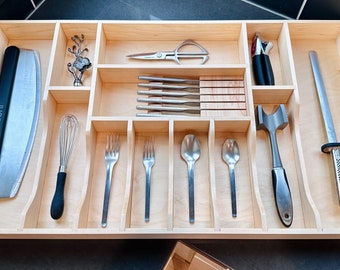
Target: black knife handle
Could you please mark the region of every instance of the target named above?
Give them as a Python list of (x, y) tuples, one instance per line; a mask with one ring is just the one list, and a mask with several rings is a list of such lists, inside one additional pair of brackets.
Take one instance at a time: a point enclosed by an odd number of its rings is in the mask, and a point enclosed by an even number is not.
[(269, 56), (266, 54), (261, 54), (262, 59), (261, 60), (262, 65), (263, 73), (265, 80), (265, 85), (273, 85), (275, 84), (273, 71), (270, 60)]
[(270, 60), (269, 55), (261, 53), (263, 54), (254, 55), (252, 58), (252, 61), (254, 78), (256, 85), (274, 85), (275, 83), (273, 71)]
[(19, 47), (11, 46), (6, 48), (4, 55), (1, 74), (0, 77), (0, 154), (1, 152), (3, 140), (9, 108), (14, 82), (16, 71), (17, 64), (20, 52)]
[(60, 218), (62, 216), (64, 208), (64, 190), (66, 178), (66, 173), (64, 172), (58, 172), (57, 177), (56, 189), (53, 197), (51, 206), (50, 213), (51, 217), (56, 220)]
[(273, 190), (274, 189), (275, 200), (279, 216), (283, 224), (287, 227), (288, 227), (292, 224), (293, 218), (293, 207), (290, 189), (288, 183), (286, 173), (283, 167), (276, 167), (272, 169)]
[(254, 78), (256, 85), (265, 85), (265, 79), (263, 71), (262, 66), (261, 54), (260, 54), (252, 56), (252, 60), (253, 70)]

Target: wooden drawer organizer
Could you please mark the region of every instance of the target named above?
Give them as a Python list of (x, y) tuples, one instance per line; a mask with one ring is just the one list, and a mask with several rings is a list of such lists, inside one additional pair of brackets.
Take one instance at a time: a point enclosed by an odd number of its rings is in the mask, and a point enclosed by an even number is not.
[[(0, 61), (6, 47), (10, 45), (38, 50), (41, 58), (43, 98), (38, 130), (29, 164), (20, 190), (14, 199), (1, 199), (0, 204), (0, 238), (221, 238), (340, 238), (340, 211), (330, 157), (321, 153), (320, 147), (326, 140), (308, 55), (309, 50), (317, 50), (337, 132), (340, 137), (340, 90), (340, 21), (174, 21), (168, 22), (134, 21), (0, 21)], [(136, 118), (138, 75), (195, 77), (210, 75), (240, 75), (244, 78), (246, 102), (246, 110), (238, 113), (231, 111), (222, 117)], [(261, 103), (268, 112), (279, 103), (285, 104), (289, 115), (289, 125), (277, 134), (282, 161), (288, 175), (294, 207), (294, 219), (291, 228), (284, 228), (278, 217), (272, 192), (270, 151), (267, 133), (255, 130), (254, 107)], [(80, 122), (80, 133), (69, 163), (65, 195), (65, 209), (62, 218), (56, 221), (51, 218), (49, 212), (59, 164), (58, 131), (60, 120), (65, 113), (75, 114)], [(204, 65), (178, 65), (174, 62), (148, 62), (129, 60), (124, 56), (131, 53), (173, 48), (187, 38), (195, 40), (209, 50), (210, 60)], [(249, 46), (256, 31), (275, 45), (270, 54), (276, 82), (276, 86), (254, 86)], [(196, 221), (193, 225), (188, 222), (187, 173), (186, 164), (180, 157), (180, 145), (183, 135), (194, 132), (201, 142), (202, 154), (196, 165), (195, 193)], [(115, 169), (110, 203), (108, 228), (100, 227), (105, 180), (104, 152), (107, 132), (120, 133), (120, 159)], [(73, 45), (70, 37), (81, 33), (85, 34), (85, 42), (93, 67), (85, 73), (83, 87), (74, 87), (72, 76), (65, 66), (74, 58), (66, 50)], [(233, 137), (239, 142), (241, 159), (236, 168), (238, 217), (231, 218), (228, 169), (221, 159), (221, 147), (225, 139)], [(156, 152), (156, 164), (153, 169), (151, 197), (151, 221), (144, 223), (144, 185), (145, 173), (142, 163), (142, 153), (145, 136), (154, 136)]]

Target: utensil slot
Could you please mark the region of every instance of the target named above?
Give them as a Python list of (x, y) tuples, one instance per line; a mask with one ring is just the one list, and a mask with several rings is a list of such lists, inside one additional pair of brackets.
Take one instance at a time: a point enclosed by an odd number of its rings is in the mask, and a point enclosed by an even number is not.
[[(35, 31), (32, 31), (32, 25), (21, 21), (0, 21), (0, 65), (2, 64), (5, 49), (10, 46), (15, 46), (21, 49), (38, 51), (39, 55), (41, 74), (41, 98), (43, 95), (44, 88), (46, 81), (46, 75), (48, 72), (49, 62), (53, 40), (55, 26), (55, 22), (37, 22), (34, 26)], [(42, 143), (44, 126), (42, 108), (40, 108), (40, 112), (37, 129), (33, 146), (29, 161), (19, 190), (15, 197), (10, 199), (5, 198), (0, 200), (0, 213), (1, 217), (0, 224), (0, 228), (4, 228), (12, 230), (22, 229), (25, 218), (26, 211), (34, 195), (37, 183), (36, 178), (40, 169), (39, 165), (41, 152), (43, 148)]]
[[(274, 75), (275, 85), (291, 85), (294, 83), (292, 70), (291, 67), (291, 60), (289, 34), (288, 29), (286, 24), (280, 23), (262, 23), (264, 22), (258, 23), (255, 22), (247, 24), (247, 33), (248, 41), (249, 55), (251, 58), (251, 51), (253, 38), (255, 35), (255, 33), (259, 34), (262, 40), (267, 42), (271, 42), (273, 45), (272, 49), (268, 53)], [(250, 65), (252, 77), (252, 84), (256, 85), (254, 80), (253, 71), (252, 59), (250, 59)], [(262, 86), (265, 89), (273, 87), (271, 86)]]
[[(173, 158), (174, 169), (173, 176), (173, 184), (174, 190), (173, 199), (174, 207), (173, 211), (174, 215), (173, 219), (174, 225), (174, 229), (183, 228), (208, 228), (210, 229), (214, 227), (213, 220), (213, 214), (211, 192), (209, 162), (209, 149), (208, 147), (210, 122), (208, 120), (204, 121), (199, 121), (175, 120), (174, 125)], [(187, 164), (181, 157), (181, 146), (183, 138), (188, 134), (192, 134), (196, 136), (200, 144), (200, 156), (194, 167), (194, 194), (195, 216), (195, 221), (192, 223), (189, 222), (189, 194), (188, 173)]]
[[(136, 66), (141, 65), (146, 65), (153, 66), (161, 64), (169, 66), (178, 66), (174, 61), (143, 61), (130, 59), (125, 55), (140, 53), (159, 51), (172, 51), (185, 40), (191, 39), (203, 46), (209, 53), (209, 60), (204, 66), (219, 64), (244, 64), (244, 60), (241, 36), (242, 23), (232, 23), (224, 25), (218, 24), (208, 25), (203, 22), (200, 25), (187, 23), (185, 25), (181, 22), (176, 22), (165, 27), (161, 24), (155, 22), (142, 24), (138, 23), (125, 24), (115, 23), (102, 23), (101, 40), (99, 54), (99, 64), (109, 64), (132, 65)], [(199, 26), (199, 31), (195, 30)], [(200, 62), (194, 61), (196, 64)]]
[(301, 106), (300, 107), (300, 119), (301, 141), (307, 172), (308, 185), (310, 189), (311, 196), (314, 201), (319, 214), (323, 232), (338, 230), (340, 221), (340, 210), (337, 192), (336, 182), (332, 160), (330, 155), (322, 153), (320, 147), (328, 141), (326, 133), (314, 80), (309, 55), (309, 51), (314, 50), (318, 53), (320, 66), (335, 129), (338, 139), (340, 135), (340, 117), (339, 110), (340, 98), (339, 94), (340, 88), (340, 61), (337, 43), (340, 31), (340, 22), (332, 23), (301, 23), (298, 27), (289, 24), (296, 75)]
[[(86, 48), (89, 50), (80, 55), (83, 57), (87, 57), (93, 65), (95, 50), (96, 41), (97, 23), (84, 23), (86, 22), (78, 24), (72, 23), (63, 23), (59, 24), (57, 29), (56, 36), (56, 45), (53, 57), (53, 63), (51, 79), (50, 84), (52, 86), (73, 86), (74, 80), (73, 75), (69, 72), (67, 67), (68, 63), (73, 63), (76, 59), (75, 55), (68, 51), (69, 47), (72, 51), (72, 49), (75, 44), (71, 39), (74, 35), (78, 35), (80, 38), (83, 33), (84, 37), (84, 41), (81, 45), (82, 50)], [(92, 77), (92, 68), (85, 70), (82, 78), (83, 86), (90, 86)]]
[[(26, 214), (25, 227), (29, 228), (33, 227), (44, 228), (73, 228), (76, 224), (79, 213), (80, 201), (81, 195), (85, 181), (86, 155), (86, 148), (85, 131), (87, 118), (88, 104), (80, 104), (58, 103), (49, 93), (44, 105), (45, 111), (45, 119), (48, 124), (46, 126), (46, 141), (44, 153), (43, 163), (40, 176), (38, 190)], [(76, 116), (79, 123), (79, 128), (72, 153), (69, 159), (66, 170), (67, 174), (64, 190), (64, 209), (62, 217), (57, 220), (53, 220), (50, 215), (50, 209), (52, 200), (55, 190), (58, 170), (60, 162), (59, 130), (61, 119), (66, 114), (72, 114)]]
[[(126, 224), (126, 229), (136, 229), (140, 228), (157, 229), (161, 229), (166, 230), (169, 226), (168, 222), (169, 212), (169, 198), (171, 194), (169, 192), (169, 148), (169, 122), (166, 120), (147, 121), (143, 120), (134, 120), (132, 124), (131, 134), (132, 156), (130, 161), (132, 170), (129, 188), (129, 203), (127, 211)], [(154, 165), (151, 170), (150, 193), (150, 215), (149, 222), (145, 220), (146, 184), (146, 170), (143, 164), (143, 158), (147, 156), (149, 157), (154, 156)], [(150, 145), (153, 145), (154, 155), (152, 155), (152, 147), (149, 147), (150, 151), (148, 155), (146, 152), (147, 150), (146, 146), (147, 140)]]
[[(277, 141), (283, 168), (285, 169), (293, 203), (293, 220), (291, 228), (316, 228), (317, 224), (313, 210), (314, 205), (309, 196), (309, 190), (306, 190), (305, 181), (305, 171), (303, 167), (298, 166), (303, 163), (302, 157), (297, 154), (300, 144), (296, 142), (296, 137), (299, 137), (299, 131), (296, 127), (295, 121), (297, 121), (295, 111), (296, 103), (292, 97), (289, 103), (285, 105), (288, 115), (289, 123), (284, 129), (277, 129), (276, 134)], [(256, 133), (256, 165), (258, 169), (258, 178), (261, 196), (265, 209), (269, 229), (275, 229), (284, 228), (280, 220), (276, 209), (272, 179), (272, 159), (268, 133), (259, 129)], [(267, 104), (262, 107), (267, 114), (271, 114), (277, 108), (277, 104)]]
[(89, 150), (88, 154), (90, 171), (89, 176), (88, 186), (84, 202), (80, 212), (79, 227), (92, 228), (101, 228), (101, 222), (103, 207), (105, 186), (106, 184), (106, 174), (105, 151), (107, 144), (107, 135), (112, 134), (114, 138), (118, 135), (119, 156), (118, 160), (113, 170), (111, 183), (109, 204), (108, 211), (107, 227), (102, 230), (118, 230), (120, 227), (124, 201), (126, 182), (129, 177), (128, 170), (128, 166), (130, 159), (128, 149), (128, 141), (127, 130), (128, 122), (123, 120), (113, 120), (93, 119), (91, 122), (91, 131), (88, 140)]
[[(217, 209), (219, 217), (219, 225), (222, 230), (227, 230), (231, 228), (261, 228), (261, 217), (257, 200), (254, 194), (257, 194), (254, 190), (259, 188), (256, 186), (257, 181), (253, 181), (255, 176), (252, 170), (251, 163), (255, 157), (252, 151), (254, 143), (254, 139), (250, 133), (250, 119), (242, 121), (237, 121), (215, 120), (214, 123), (215, 134), (214, 143), (214, 165), (216, 192)], [(235, 168), (236, 197), (237, 207), (237, 217), (232, 217), (231, 196), (228, 165), (222, 160), (222, 146), (226, 139), (234, 139), (238, 143), (240, 154), (240, 159)]]

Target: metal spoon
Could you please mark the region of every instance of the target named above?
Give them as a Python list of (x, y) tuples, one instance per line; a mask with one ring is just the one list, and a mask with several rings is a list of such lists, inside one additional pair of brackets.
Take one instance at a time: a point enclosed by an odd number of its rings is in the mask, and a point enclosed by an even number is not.
[(222, 157), (226, 164), (228, 165), (229, 169), (230, 181), (231, 195), (232, 211), (232, 215), (233, 217), (237, 217), (236, 195), (235, 174), (234, 169), (237, 162), (238, 162), (240, 158), (240, 154), (238, 145), (236, 141), (232, 139), (227, 139), (224, 143), (222, 149)]
[(187, 162), (188, 170), (189, 193), (189, 221), (190, 223), (194, 223), (195, 219), (194, 200), (194, 166), (195, 162), (199, 159), (200, 155), (200, 144), (196, 136), (192, 134), (187, 134), (183, 139), (181, 146), (181, 155), (183, 159)]

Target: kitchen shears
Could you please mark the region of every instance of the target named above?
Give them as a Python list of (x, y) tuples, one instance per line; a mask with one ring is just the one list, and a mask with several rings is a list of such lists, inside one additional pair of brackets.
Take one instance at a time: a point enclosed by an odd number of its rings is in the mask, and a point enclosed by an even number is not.
[[(145, 53), (142, 53), (127, 55), (127, 57), (135, 59), (144, 60), (171, 60), (175, 61), (179, 64), (181, 64), (181, 59), (202, 59), (201, 63), (199, 64), (204, 64), (208, 59), (209, 58), (208, 54), (209, 54), (207, 50), (199, 44), (194, 41), (189, 39), (190, 40), (186, 40), (177, 46), (174, 51), (161, 51)], [(193, 46), (197, 47), (200, 51), (194, 52), (190, 52), (182, 50), (185, 46)]]

